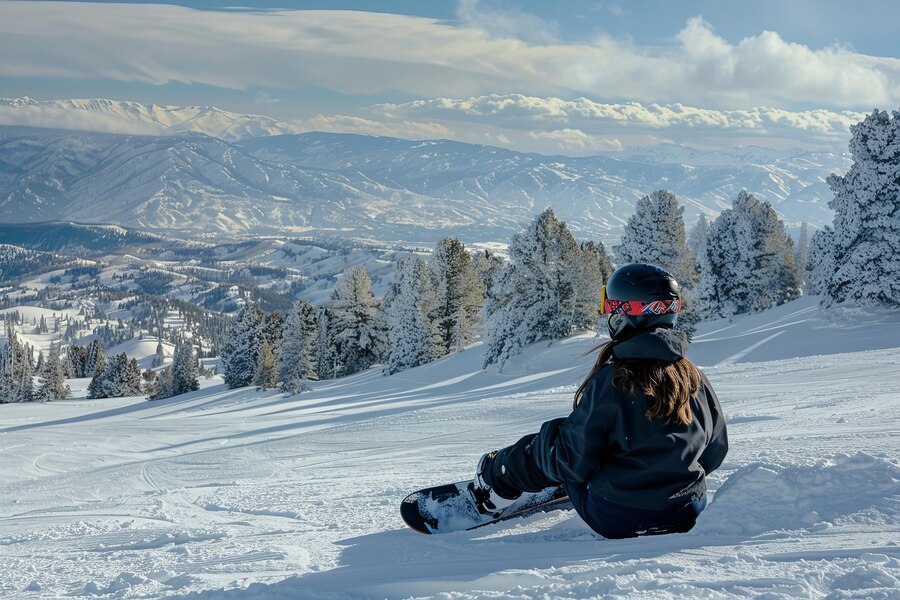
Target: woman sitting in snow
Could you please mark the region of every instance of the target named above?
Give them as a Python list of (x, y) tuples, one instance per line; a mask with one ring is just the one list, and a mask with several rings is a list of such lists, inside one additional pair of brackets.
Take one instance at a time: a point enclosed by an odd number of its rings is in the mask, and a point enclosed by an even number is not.
[(485, 454), (479, 461), (473, 490), (478, 507), (484, 514), (499, 513), (523, 494), (563, 484), (577, 512), (592, 529), (607, 539), (689, 531), (706, 505), (706, 474), (719, 467), (728, 451), (727, 434), (721, 406), (708, 380), (685, 355), (688, 345), (685, 333), (672, 329), (680, 306), (679, 285), (669, 273), (649, 264), (629, 264), (612, 273), (604, 290), (601, 313), (607, 314), (611, 341), (602, 347), (595, 366), (576, 392), (572, 414), (543, 423), (541, 430), (504, 449)]

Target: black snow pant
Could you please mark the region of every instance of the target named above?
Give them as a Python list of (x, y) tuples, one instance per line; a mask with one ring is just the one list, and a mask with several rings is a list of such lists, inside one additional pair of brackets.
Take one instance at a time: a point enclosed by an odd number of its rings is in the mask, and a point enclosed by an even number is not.
[(686, 532), (693, 528), (697, 517), (707, 505), (705, 494), (698, 499), (666, 510), (658, 511), (635, 508), (613, 503), (591, 492), (589, 482), (579, 483), (565, 482), (566, 490), (577, 513), (595, 532), (606, 538), (614, 539), (682, 532)]

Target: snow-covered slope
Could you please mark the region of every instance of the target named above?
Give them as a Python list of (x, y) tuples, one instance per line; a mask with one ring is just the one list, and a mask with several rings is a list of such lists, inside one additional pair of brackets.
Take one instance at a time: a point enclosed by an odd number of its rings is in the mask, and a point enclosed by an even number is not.
[[(897, 380), (899, 313), (866, 314), (828, 329), (809, 328), (814, 299), (805, 299), (767, 313), (734, 319), (729, 336), (704, 328), (698, 356), (719, 394), (728, 417), (731, 450), (722, 468), (710, 477), (711, 502), (692, 533), (618, 541), (597, 539), (571, 511), (543, 515), (476, 532), (426, 537), (403, 528), (397, 506), (404, 494), (426, 485), (468, 477), (480, 452), (512, 442), (548, 418), (568, 413), (574, 388), (592, 360), (583, 353), (599, 340), (590, 336), (533, 345), (502, 373), (480, 370), (479, 347), (387, 378), (373, 370), (345, 379), (317, 384), (314, 390), (286, 399), (277, 393), (226, 389), (214, 379), (192, 394), (150, 403), (140, 399), (72, 400), (48, 405), (2, 405), (0, 488), (0, 596), (22, 598), (73, 597), (142, 598), (174, 597), (247, 599), (350, 598), (764, 597), (895, 598), (900, 590), (900, 384)], [(800, 340), (792, 350), (801, 358), (759, 362), (766, 357), (749, 351), (738, 360), (725, 360), (754, 345), (774, 354), (792, 332)], [(867, 338), (887, 349), (818, 355), (821, 350), (840, 350), (839, 338), (858, 349)], [(770, 326), (787, 332), (760, 345), (750, 330), (763, 329), (767, 314)], [(801, 310), (805, 319), (787, 318)]]
[(697, 165), (673, 162), (679, 155), (642, 162), (635, 158), (545, 156), (444, 140), (417, 142), (381, 137), (319, 133), (258, 137), (234, 143), (196, 133), (167, 136), (133, 136), (8, 127), (0, 127), (0, 218), (8, 222), (32, 222), (64, 219), (186, 233), (298, 232), (349, 236), (393, 242), (432, 242), (451, 234), (469, 242), (506, 240), (548, 205), (580, 236), (614, 240), (640, 197), (662, 187), (673, 191), (685, 205), (688, 223), (700, 213), (714, 214), (729, 205), (740, 190), (745, 188), (770, 201), (789, 223), (796, 225), (805, 220), (816, 226), (832, 221), (826, 175), (843, 169), (843, 158), (828, 154), (799, 153), (786, 158), (776, 151), (766, 162), (762, 149), (724, 166), (701, 155)]

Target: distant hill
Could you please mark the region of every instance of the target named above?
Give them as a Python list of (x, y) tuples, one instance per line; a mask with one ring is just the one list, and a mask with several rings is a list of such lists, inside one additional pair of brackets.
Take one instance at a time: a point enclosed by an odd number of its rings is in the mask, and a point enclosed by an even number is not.
[(579, 237), (615, 240), (640, 197), (662, 187), (673, 191), (686, 206), (686, 220), (690, 223), (701, 213), (716, 215), (744, 188), (770, 201), (789, 224), (807, 221), (816, 227), (832, 221), (826, 175), (844, 168), (844, 158), (835, 154), (753, 148), (702, 154), (676, 146), (636, 151), (620, 156), (547, 156), (446, 140), (418, 141), (348, 134), (308, 133), (248, 138), (234, 143), (199, 133), (159, 136), (120, 135), (0, 126), (0, 221), (11, 223), (64, 220), (86, 223), (107, 223), (156, 231), (196, 235), (258, 233), (342, 236), (390, 242), (430, 243), (451, 234), (468, 241), (503, 241), (525, 226), (535, 214), (550, 205)]
[(70, 254), (82, 254), (111, 253), (139, 246), (162, 243), (166, 239), (158, 235), (117, 226), (81, 224), (69, 222), (41, 222), (39, 223), (0, 223), (0, 243), (20, 246), (34, 250)]

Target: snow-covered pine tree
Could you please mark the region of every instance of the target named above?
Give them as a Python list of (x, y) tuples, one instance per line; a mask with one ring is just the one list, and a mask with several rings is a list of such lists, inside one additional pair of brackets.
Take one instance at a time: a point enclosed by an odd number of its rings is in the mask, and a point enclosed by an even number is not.
[(597, 326), (600, 315), (601, 289), (613, 271), (612, 261), (606, 252), (602, 242), (585, 241), (581, 243), (580, 248), (582, 255), (578, 271), (579, 275), (576, 280), (576, 296), (575, 315), (573, 327), (577, 329), (591, 329)]
[(796, 269), (800, 276), (801, 284), (805, 283), (806, 275), (806, 269), (809, 253), (809, 243), (808, 224), (804, 221), (801, 225), (797, 243), (795, 246), (794, 254)]
[(709, 224), (705, 215), (701, 214), (689, 234), (687, 243), (693, 262), (695, 270), (698, 274), (701, 272), (702, 257), (706, 251)]
[(51, 344), (48, 356), (43, 362), (38, 388), (36, 391), (36, 400), (43, 402), (64, 399), (70, 396), (70, 388), (65, 382), (65, 378), (60, 360), (60, 346), (57, 344)]
[(26, 344), (20, 343), (14, 333), (10, 339), (13, 343), (12, 347), (14, 354), (14, 361), (13, 370), (17, 385), (15, 400), (17, 402), (28, 402), (33, 401), (35, 392), (33, 378), (34, 371), (33, 362), (33, 352), (30, 345)]
[(793, 244), (777, 214), (768, 202), (761, 202), (751, 194), (740, 192), (735, 202), (735, 210), (749, 220), (752, 244), (747, 263), (750, 270), (750, 286), (752, 290), (747, 306), (751, 312), (757, 312), (799, 297), (800, 293), (800, 276), (796, 269)]
[(138, 396), (143, 395), (142, 375), (140, 368), (136, 359), (133, 357), (128, 360), (124, 385), (126, 396)]
[(152, 367), (155, 368), (159, 367), (163, 365), (165, 361), (165, 354), (164, 347), (162, 343), (162, 339), (160, 338), (156, 347), (155, 353), (152, 362)]
[(875, 110), (861, 122), (851, 127), (852, 136), (849, 147), (854, 163), (844, 176), (832, 175), (827, 180), (834, 196), (829, 205), (835, 212), (832, 240), (832, 253), (836, 269), (822, 298), (826, 305), (848, 301), (857, 301), (864, 305), (874, 303), (900, 307), (900, 201), (900, 111), (887, 112)]
[(807, 293), (815, 295), (822, 295), (826, 294), (831, 284), (831, 278), (836, 270), (833, 252), (833, 240), (834, 232), (831, 227), (827, 226), (815, 233), (811, 239), (806, 267), (805, 288)]
[(449, 314), (452, 319), (453, 311), (443, 313), (435, 307), (438, 302), (434, 287), (434, 280), (426, 262), (417, 256), (401, 260), (398, 264), (394, 282), (385, 297), (385, 312), (389, 345), (385, 374), (390, 374), (429, 362), (445, 354), (448, 329), (431, 315)]
[(264, 337), (260, 345), (257, 366), (254, 378), (253, 383), (257, 388), (263, 391), (277, 387), (278, 383), (277, 378), (277, 365), (275, 357), (268, 340)]
[(270, 348), (277, 361), (282, 349), (283, 337), (284, 319), (280, 313), (273, 312), (265, 317), (262, 332), (263, 336), (269, 343)]
[(510, 357), (519, 353), (524, 346), (542, 339), (561, 339), (576, 329), (578, 279), (583, 276), (584, 254), (564, 222), (558, 220), (549, 207), (535, 219), (527, 230), (514, 236), (509, 247), (510, 262), (492, 287), (486, 305), (485, 346), (484, 365), (498, 364), (501, 368)]
[(386, 341), (385, 333), (379, 326), (376, 316), (381, 301), (373, 295), (371, 289), (371, 280), (364, 266), (358, 265), (343, 274), (338, 280), (327, 305), (328, 313), (329, 336), (335, 345), (335, 368), (337, 376), (349, 375), (366, 369), (380, 361)]
[(436, 324), (440, 339), (437, 357), (461, 350), (473, 341), (480, 311), (484, 303), (485, 292), (482, 281), (474, 271), (471, 258), (461, 241), (448, 237), (440, 240), (431, 257), (429, 264), (434, 282), (434, 292), (435, 300), (431, 314), (431, 318)]
[(72, 365), (73, 378), (81, 378), (94, 375), (92, 372), (89, 376), (86, 372), (87, 354), (87, 348), (83, 346), (79, 346), (72, 344), (67, 348), (67, 353)]
[(43, 373), (44, 361), (44, 355), (42, 350), (39, 350), (37, 362), (35, 368), (35, 372), (39, 374)]
[(105, 352), (103, 344), (99, 339), (94, 339), (89, 346), (87, 350), (84, 365), (83, 377), (91, 377), (104, 371), (106, 361), (105, 356)]
[(14, 378), (13, 373), (13, 352), (8, 342), (6, 348), (0, 348), (0, 403), (9, 403), (14, 402), (16, 397), (17, 383)]
[(726, 317), (746, 310), (735, 300), (740, 296), (742, 301), (749, 292), (743, 289), (748, 275), (742, 272), (741, 251), (738, 244), (750, 245), (748, 239), (739, 240), (735, 237), (736, 225), (736, 217), (733, 209), (726, 209), (710, 224), (707, 236), (706, 252), (701, 256), (700, 281), (697, 287), (695, 308), (708, 317), (715, 316)]
[(228, 329), (223, 350), (224, 381), (230, 389), (251, 385), (255, 376), (264, 319), (263, 313), (255, 303), (248, 302), (243, 307)]
[(793, 244), (769, 202), (761, 202), (751, 194), (741, 191), (731, 207), (722, 212), (709, 228), (706, 252), (702, 263), (701, 280), (697, 295), (698, 301), (705, 313), (725, 317), (740, 313), (760, 311), (797, 298), (800, 294), (800, 277), (794, 261)]
[(297, 299), (284, 322), (284, 330), (281, 354), (278, 361), (278, 371), (282, 391), (286, 394), (295, 394), (305, 389), (305, 381), (317, 378), (314, 364), (313, 353), (316, 340), (316, 311), (310, 302), (304, 299)]
[(683, 288), (691, 288), (698, 279), (687, 244), (683, 216), (684, 208), (679, 205), (675, 195), (665, 190), (658, 190), (638, 201), (634, 213), (625, 226), (620, 244), (614, 248), (617, 264), (640, 263), (654, 264), (672, 274)]
[(155, 399), (156, 394), (160, 391), (159, 382), (159, 377), (157, 373), (151, 369), (147, 369), (142, 374), (142, 382), (141, 389), (142, 393), (151, 399)]
[(172, 384), (171, 395), (178, 395), (198, 390), (199, 388), (199, 368), (197, 358), (194, 352), (193, 346), (185, 339), (181, 338), (176, 345), (172, 367)]
[(477, 251), (472, 254), (472, 259), (473, 269), (482, 282), (486, 295), (495, 281), (500, 275), (505, 267), (505, 262), (503, 257), (487, 249)]
[(332, 379), (337, 377), (336, 356), (337, 351), (334, 341), (331, 337), (329, 310), (326, 305), (318, 308), (316, 312), (316, 336), (313, 351), (316, 373), (319, 379)]
[(149, 395), (149, 399), (152, 400), (167, 398), (172, 396), (171, 391), (173, 384), (172, 366), (171, 365), (158, 373), (155, 386), (155, 392)]

